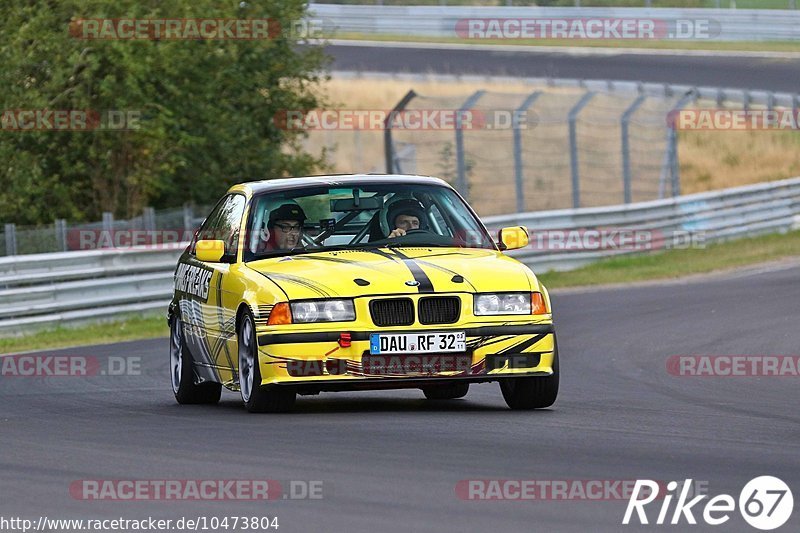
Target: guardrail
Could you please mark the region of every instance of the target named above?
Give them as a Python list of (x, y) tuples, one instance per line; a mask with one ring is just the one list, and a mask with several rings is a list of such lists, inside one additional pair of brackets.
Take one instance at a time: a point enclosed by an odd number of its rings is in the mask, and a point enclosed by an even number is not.
[[(327, 37), (345, 33), (424, 36), (431, 37), (459, 37), (463, 31), (457, 31), (457, 24), (467, 19), (479, 20), (498, 19), (632, 19), (657, 21), (659, 27), (666, 22), (666, 28), (680, 20), (682, 25), (661, 37), (668, 39), (681, 38), (682, 31), (688, 32), (685, 40), (744, 41), (790, 41), (800, 39), (800, 12), (793, 10), (681, 8), (546, 7), (470, 6), (392, 6), (323, 4), (311, 3), (309, 7), (309, 18), (317, 23)], [(694, 25), (697, 20), (702, 26)]]
[(38, 327), (92, 321), (127, 314), (165, 310), (173, 285), (173, 275), (178, 257), (187, 244), (183, 243), (151, 249), (142, 248), (96, 250), (14, 256), (0, 258), (0, 335), (19, 333)]
[[(800, 177), (786, 180), (619, 206), (573, 209), (497, 216), (485, 220), (486, 225), (493, 228), (514, 225), (526, 225), (531, 233), (531, 245), (524, 249), (508, 253), (529, 265), (537, 272), (553, 270), (571, 270), (603, 258), (671, 248), (680, 248), (764, 234), (784, 232), (800, 228)], [(608, 237), (606, 246), (597, 243), (598, 233)], [(614, 235), (614, 230), (625, 230), (621, 237)]]
[[(524, 224), (531, 232), (531, 246), (509, 253), (539, 272), (572, 269), (605, 257), (668, 247), (671, 237), (700, 235), (708, 242), (800, 229), (800, 177), (787, 180), (647, 202), (607, 207), (571, 209), (488, 217), (483, 220), (489, 228)], [(41, 254), (0, 258), (0, 335), (13, 334), (40, 327), (110, 318), (125, 314), (165, 310), (171, 294), (176, 261), (185, 244), (155, 249), (142, 248)], [(537, 245), (539, 235), (552, 235), (554, 230), (577, 233), (582, 239), (591, 231), (633, 231), (651, 237), (644, 248), (619, 247), (619, 241), (611, 238), (609, 246), (570, 246), (568, 240), (557, 247)]]

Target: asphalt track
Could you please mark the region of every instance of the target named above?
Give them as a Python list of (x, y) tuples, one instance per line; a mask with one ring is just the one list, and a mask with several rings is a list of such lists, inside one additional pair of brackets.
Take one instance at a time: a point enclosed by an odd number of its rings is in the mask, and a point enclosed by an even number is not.
[[(111, 356), (141, 357), (141, 375), (44, 378), (0, 377), (0, 517), (126, 518), (241, 515), (278, 516), (281, 532), (346, 531), (485, 531), (500, 532), (653, 530), (653, 526), (620, 526), (626, 501), (463, 501), (455, 495), (457, 481), (471, 479), (600, 480), (706, 480), (710, 494), (738, 494), (747, 481), (759, 475), (776, 475), (793, 487), (796, 503), (800, 498), (800, 425), (798, 377), (675, 377), (666, 372), (666, 359), (673, 354), (799, 354), (800, 332), (797, 321), (800, 298), (800, 265), (795, 265), (669, 284), (554, 294), (563, 378), (560, 398), (552, 409), (533, 412), (507, 411), (496, 384), (475, 385), (464, 400), (427, 403), (418, 390), (332, 394), (299, 398), (295, 414), (255, 416), (244, 411), (236, 394), (226, 392), (219, 406), (178, 406), (169, 388), (166, 339), (70, 349), (47, 353), (95, 356), (102, 362)], [(263, 502), (83, 501), (70, 497), (70, 482), (83, 479), (255, 479), (323, 481), (323, 500)], [(725, 526), (666, 527), (675, 531), (753, 531), (737, 513)], [(779, 531), (797, 531), (800, 515), (797, 504), (791, 522)]]
[(332, 69), (343, 71), (370, 71), (396, 73), (468, 74), (529, 77), (544, 77), (636, 81), (784, 92), (800, 92), (800, 59), (681, 55), (619, 53), (615, 55), (579, 55), (554, 51), (542, 52), (463, 49), (433, 49), (402, 47), (394, 48), (388, 45), (374, 46), (331, 45), (326, 47), (327, 53), (333, 58)]

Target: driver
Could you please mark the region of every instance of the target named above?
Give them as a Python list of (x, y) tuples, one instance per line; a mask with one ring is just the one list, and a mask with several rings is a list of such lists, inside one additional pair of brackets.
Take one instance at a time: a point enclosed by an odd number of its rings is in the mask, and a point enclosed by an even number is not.
[(387, 220), (393, 229), (388, 236), (388, 238), (393, 238), (406, 235), (407, 231), (425, 229), (420, 225), (424, 218), (424, 210), (421, 204), (415, 200), (407, 199), (409, 200), (401, 200), (392, 205), (387, 216)]
[(302, 246), (303, 225), (307, 217), (301, 207), (295, 204), (283, 204), (271, 212), (267, 223), (266, 230), (262, 230), (259, 245), (257, 252), (276, 250), (291, 250)]

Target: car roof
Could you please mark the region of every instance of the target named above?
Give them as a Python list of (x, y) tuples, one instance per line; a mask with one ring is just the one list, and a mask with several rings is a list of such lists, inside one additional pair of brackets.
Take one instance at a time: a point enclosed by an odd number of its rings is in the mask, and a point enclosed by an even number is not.
[(450, 187), (445, 181), (439, 178), (429, 176), (390, 174), (332, 174), (328, 175), (272, 179), (240, 183), (231, 187), (228, 192), (242, 192), (252, 194), (258, 194), (264, 192), (273, 192), (313, 186), (351, 186), (367, 184), (421, 184), (445, 186)]

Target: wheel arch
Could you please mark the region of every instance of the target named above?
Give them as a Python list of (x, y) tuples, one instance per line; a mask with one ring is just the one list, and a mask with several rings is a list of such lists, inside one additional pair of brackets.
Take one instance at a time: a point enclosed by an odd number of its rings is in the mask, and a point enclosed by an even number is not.
[(235, 326), (237, 334), (238, 334), (243, 314), (248, 310), (255, 320), (256, 313), (253, 312), (254, 307), (252, 304), (246, 301), (241, 301), (237, 308)]

